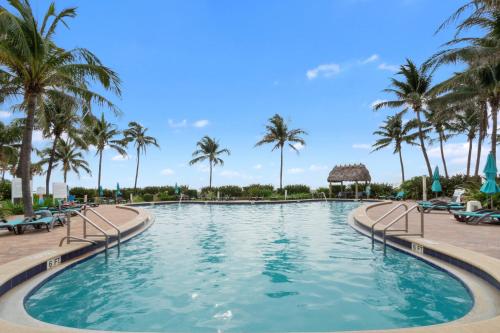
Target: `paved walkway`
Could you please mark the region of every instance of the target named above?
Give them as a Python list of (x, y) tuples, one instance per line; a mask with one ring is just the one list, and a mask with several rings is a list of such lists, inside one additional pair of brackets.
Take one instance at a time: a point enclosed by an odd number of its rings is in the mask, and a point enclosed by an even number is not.
[[(478, 252), (500, 259), (500, 225), (490, 225), (486, 224), (476, 225), (470, 225), (463, 223), (457, 222), (452, 215), (447, 212), (434, 212), (425, 214), (425, 238), (431, 240), (450, 244), (459, 247)], [(372, 220), (376, 220), (391, 208), (400, 202), (389, 205), (378, 206), (368, 210), (368, 215)], [(410, 232), (419, 231), (420, 225), (420, 213), (415, 211), (410, 213), (409, 218), (409, 226)], [(390, 223), (391, 217), (395, 217), (402, 212), (402, 207), (384, 220), (381, 224)], [(409, 202), (409, 206), (415, 203)], [(400, 223), (404, 223), (404, 218)]]
[[(44, 229), (36, 230), (31, 228), (21, 235), (16, 235), (5, 230), (0, 230), (0, 265), (19, 258), (30, 255), (59, 246), (60, 239), (66, 235), (66, 226), (63, 227), (59, 226), (54, 228), (50, 233)], [(122, 225), (136, 217), (136, 213), (130, 210), (117, 208), (113, 205), (102, 205), (95, 209), (113, 223), (118, 226)], [(82, 219), (76, 215), (71, 221), (71, 228), (72, 234), (78, 237), (82, 237), (83, 227)], [(95, 221), (98, 225), (111, 234), (116, 234), (116, 231), (97, 218), (93, 218), (93, 213), (88, 211), (88, 217)], [(95, 230), (92, 226), (88, 225), (88, 233), (96, 234)]]

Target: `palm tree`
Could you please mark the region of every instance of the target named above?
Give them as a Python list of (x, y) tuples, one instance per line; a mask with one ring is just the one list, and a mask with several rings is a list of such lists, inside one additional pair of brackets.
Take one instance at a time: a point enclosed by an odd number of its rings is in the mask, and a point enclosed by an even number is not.
[(380, 150), (393, 144), (394, 148), (393, 152), (394, 154), (398, 153), (400, 162), (402, 181), (404, 183), (405, 179), (404, 165), (402, 155), (402, 145), (405, 143), (411, 145), (416, 145), (415, 141), (418, 137), (418, 133), (412, 132), (417, 126), (416, 121), (414, 120), (404, 123), (402, 119), (403, 113), (398, 113), (394, 116), (388, 116), (381, 127), (372, 134), (380, 136), (380, 138), (374, 143), (372, 152)]
[(425, 142), (425, 136), (421, 114), (423, 110), (432, 97), (430, 93), (432, 77), (432, 72), (429, 66), (425, 64), (418, 68), (409, 58), (405, 64), (400, 66), (400, 71), (396, 74), (402, 76), (404, 80), (391, 79), (391, 86), (383, 91), (396, 95), (396, 99), (391, 101), (385, 101), (377, 103), (374, 107), (375, 111), (385, 107), (397, 108), (407, 106), (411, 108), (416, 113), (416, 121), (418, 132), (419, 142), (426, 165), (429, 177), (432, 177), (432, 171), (427, 152)]
[(128, 128), (124, 132), (124, 141), (127, 143), (133, 142), (136, 149), (137, 157), (137, 161), (135, 178), (134, 187), (134, 194), (136, 191), (137, 183), (139, 168), (140, 156), (141, 152), (145, 154), (147, 146), (152, 145), (159, 148), (156, 138), (146, 135), (148, 129), (142, 126), (136, 122), (131, 122), (128, 124)]
[[(73, 171), (79, 176), (80, 174), (80, 168), (88, 174), (92, 174), (88, 162), (84, 158), (83, 154), (79, 146), (74, 143), (71, 139), (67, 140), (62, 140), (58, 141), (55, 152), (54, 159), (52, 162), (54, 167), (60, 166), (63, 173), (64, 182), (67, 183), (67, 176), (68, 172)], [(51, 156), (51, 149), (47, 148), (40, 153), (46, 157), (39, 161), (37, 164), (41, 166), (49, 163)]]
[(456, 115), (455, 120), (453, 126), (458, 133), (465, 133), (467, 139), (468, 145), (468, 149), (466, 171), (466, 177), (469, 177), (471, 172), (472, 154), (473, 142), (476, 137), (481, 135), (480, 130), (480, 123), (481, 119), (478, 112), (476, 111), (477, 103), (469, 102), (461, 112)]
[(202, 162), (208, 159), (209, 163), (209, 171), (210, 173), (209, 186), (210, 190), (212, 186), (212, 170), (217, 164), (223, 166), (224, 162), (219, 156), (223, 154), (227, 154), (228, 156), (231, 154), (229, 149), (225, 148), (221, 149), (219, 141), (214, 138), (210, 138), (209, 136), (204, 136), (201, 140), (196, 143), (198, 149), (194, 151), (192, 155), (194, 158), (188, 163), (191, 165)]
[(19, 144), (22, 138), (22, 129), (18, 123), (14, 122), (8, 125), (7, 125), (0, 121), (0, 167), (2, 171), (1, 181), (3, 182), (5, 178), (5, 173), (9, 168), (15, 158), (18, 154)]
[(100, 189), (101, 185), (101, 181), (102, 159), (104, 150), (107, 148), (113, 149), (123, 156), (127, 156), (126, 149), (126, 142), (122, 139), (117, 139), (115, 138), (122, 133), (117, 129), (115, 125), (107, 121), (106, 121), (103, 112), (100, 119), (94, 119), (94, 122), (89, 127), (85, 135), (88, 142), (96, 147), (96, 156), (99, 155), (98, 180), (97, 188)]
[(308, 135), (303, 129), (293, 129), (289, 130), (288, 126), (284, 120), (279, 114), (276, 114), (269, 119), (269, 123), (266, 127), (266, 132), (263, 138), (255, 144), (256, 147), (265, 144), (275, 144), (271, 150), (280, 149), (280, 190), (282, 190), (283, 168), (283, 149), (287, 142), (291, 149), (299, 153), (299, 151), (293, 143), (303, 145), (307, 144), (301, 135)]
[(45, 137), (52, 138), (52, 144), (48, 160), (46, 174), (46, 196), (50, 194), (49, 188), (53, 165), (55, 160), (56, 149), (59, 142), (64, 134), (78, 144), (80, 147), (85, 148), (86, 144), (82, 137), (82, 130), (78, 126), (83, 120), (77, 113), (77, 105), (74, 99), (62, 98), (55, 97), (46, 101), (39, 120), (40, 126)]
[[(429, 104), (427, 109), (423, 111), (427, 119), (428, 126), (434, 129), (434, 132), (438, 135), (437, 140), (439, 142), (440, 152), (441, 157), (445, 174), (445, 178), (449, 178), (448, 170), (444, 150), (444, 143), (453, 136), (451, 132), (454, 128), (452, 126), (452, 116), (451, 107), (444, 105), (440, 105), (439, 102), (434, 101)], [(436, 142), (433, 138), (430, 143)]]
[(120, 95), (120, 81), (116, 73), (104, 66), (96, 56), (86, 49), (80, 48), (66, 50), (56, 45), (54, 39), (54, 35), (60, 24), (67, 25), (67, 20), (76, 16), (76, 8), (68, 8), (58, 12), (55, 7), (54, 2), (50, 4), (41, 22), (35, 16), (28, 0), (7, 0), (13, 10), (12, 14), (5, 6), (0, 6), (0, 65), (0, 100), (11, 98), (22, 100), (22, 108), (26, 115), (26, 119), (20, 155), (20, 172), (22, 180), (23, 203), (25, 216), (33, 216), (33, 211), (30, 184), (30, 178), (32, 143), (32, 137), (36, 113), (42, 109), (44, 97), (51, 95), (60, 95), (78, 96), (85, 104), (94, 102), (100, 105), (106, 105), (116, 110), (111, 102), (103, 96), (90, 90), (88, 85), (93, 82), (98, 83), (105, 89)]

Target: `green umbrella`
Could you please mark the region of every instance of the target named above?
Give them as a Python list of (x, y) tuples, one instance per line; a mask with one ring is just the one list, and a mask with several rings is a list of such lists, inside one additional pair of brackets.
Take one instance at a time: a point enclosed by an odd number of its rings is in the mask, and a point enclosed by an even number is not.
[(117, 183), (116, 188), (116, 196), (118, 197), (122, 195), (121, 190), (120, 192), (120, 187), (119, 183)]
[(99, 196), (102, 197), (104, 196), (104, 194), (102, 186), (99, 186), (98, 193), (99, 191)]
[(176, 182), (175, 184), (175, 189), (174, 187), (175, 194), (179, 195), (178, 194), (180, 193), (180, 189), (177, 184)]
[(433, 181), (432, 186), (431, 188), (432, 192), (439, 193), (437, 192), (442, 192), (442, 187), (440, 183), (440, 179), (439, 170), (437, 166), (436, 167), (433, 174)]
[(492, 153), (490, 152), (487, 159), (487, 162), (483, 171), (485, 175), (486, 180), (479, 191), (483, 192), (483, 193), (491, 195), (491, 205), (493, 205), (493, 200), (492, 195), (500, 192), (500, 187), (496, 184), (497, 171), (496, 162), (494, 157)]

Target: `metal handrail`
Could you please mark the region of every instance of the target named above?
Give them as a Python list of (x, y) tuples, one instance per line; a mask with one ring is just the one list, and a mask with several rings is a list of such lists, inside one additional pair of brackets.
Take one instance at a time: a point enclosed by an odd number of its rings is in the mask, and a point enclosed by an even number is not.
[[(409, 213), (414, 210), (418, 208), (420, 206), (417, 204), (408, 209), (403, 213), (401, 214), (388, 224), (387, 224), (383, 230), (383, 236), (384, 254), (386, 251), (386, 240), (387, 232), (390, 231), (404, 231), (402, 230), (388, 230), (391, 226), (398, 222), (401, 218), (406, 217), (407, 220), (407, 218)], [(393, 234), (393, 236), (417, 236), (424, 237), (424, 215), (423, 210), (420, 210), (420, 215), (421, 229), (420, 233), (409, 234), (406, 229), (406, 233), (402, 234)]]
[[(378, 219), (372, 224), (371, 229), (371, 233), (372, 247), (373, 249), (374, 245), (375, 225), (376, 225), (381, 222), (381, 221), (392, 213), (400, 207), (404, 207), (406, 212), (408, 209), (408, 205), (405, 203), (400, 203), (400, 204), (394, 207)], [(408, 216), (406, 216), (406, 232), (408, 229)]]
[(100, 227), (87, 217), (76, 210), (72, 210), (72, 213), (74, 213), (82, 218), (84, 222), (84, 226), (86, 222), (87, 223), (91, 224), (92, 226), (102, 233), (102, 235), (86, 235), (85, 233), (83, 238), (84, 239), (71, 236), (71, 220), (69, 216), (68, 215), (67, 236), (63, 237), (63, 238), (60, 243), (61, 247), (64, 240), (65, 238), (68, 244), (70, 244), (71, 240), (80, 241), (88, 241), (90, 240), (86, 240), (87, 236), (95, 236), (104, 237), (105, 239), (105, 247), (106, 255), (108, 250), (109, 244), (109, 234), (107, 233)]
[(120, 247), (121, 241), (121, 232), (119, 228), (108, 219), (94, 209), (88, 206), (85, 206), (84, 211), (85, 215), (86, 213), (86, 211), (89, 210), (92, 212), (102, 220), (113, 228), (117, 231), (117, 241), (118, 247)]

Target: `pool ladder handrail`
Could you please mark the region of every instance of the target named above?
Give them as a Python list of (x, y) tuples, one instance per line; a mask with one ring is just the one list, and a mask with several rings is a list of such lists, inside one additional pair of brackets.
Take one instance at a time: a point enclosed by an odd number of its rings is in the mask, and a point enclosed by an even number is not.
[[(80, 242), (88, 242), (94, 244), (98, 244), (93, 240), (86, 239), (90, 236), (97, 237), (103, 237), (105, 241), (105, 250), (106, 256), (108, 252), (110, 235), (85, 215), (76, 210), (71, 210), (67, 212), (67, 235), (60, 240), (59, 246), (61, 247), (64, 241), (66, 240), (66, 243), (69, 244), (73, 241)], [(83, 238), (77, 237), (71, 235), (71, 214), (75, 214), (81, 217), (84, 223), (84, 232)], [(102, 234), (96, 235), (88, 235), (86, 232), (86, 223), (90, 224)]]
[[(117, 242), (118, 248), (120, 248), (121, 242), (121, 232), (119, 228), (113, 223), (108, 219), (91, 207), (85, 205), (84, 210), (84, 215), (86, 216), (87, 209), (93, 213), (103, 221), (117, 231)], [(84, 236), (86, 233), (86, 223), (84, 223)]]
[[(404, 207), (405, 211), (405, 213), (408, 209), (408, 205), (405, 203), (400, 203), (391, 209), (373, 223), (371, 227), (371, 234), (372, 248), (374, 247), (375, 237), (375, 226), (381, 222), (392, 213), (401, 207)], [(406, 228), (405, 229), (407, 232), (408, 228), (408, 216), (406, 216), (405, 223)]]
[[(374, 225), (380, 222), (380, 221), (398, 208), (402, 206), (406, 208), (404, 212), (399, 215), (395, 218), (382, 229), (383, 239), (383, 244), (384, 254), (386, 253), (387, 237), (388, 232), (394, 231), (395, 232), (400, 231), (404, 231), (404, 233), (390, 234), (393, 236), (417, 236), (424, 237), (424, 215), (423, 210), (420, 210), (420, 233), (408, 233), (408, 214), (419, 207), (417, 203), (408, 209), (408, 207), (405, 203), (398, 205), (392, 209), (378, 220), (372, 225), (372, 247), (374, 243)], [(405, 229), (395, 229), (389, 230), (393, 225), (400, 221), (404, 216), (405, 220)]]

